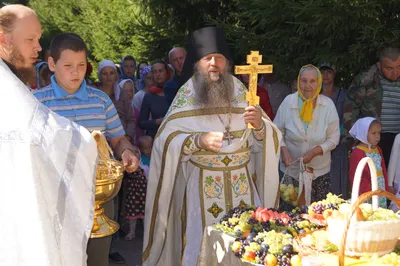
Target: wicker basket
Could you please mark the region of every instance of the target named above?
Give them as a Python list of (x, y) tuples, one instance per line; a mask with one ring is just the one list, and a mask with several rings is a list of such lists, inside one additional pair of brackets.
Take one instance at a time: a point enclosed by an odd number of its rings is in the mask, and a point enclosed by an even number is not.
[[(345, 229), (341, 237), (341, 241), (338, 247), (339, 249), (339, 266), (344, 266), (344, 258), (352, 244), (348, 243), (350, 239), (356, 243), (361, 250), (368, 250), (364, 254), (371, 250), (371, 253), (386, 254), (391, 252), (395, 247), (400, 235), (400, 221), (392, 220), (394, 221), (375, 221), (359, 222), (355, 225), (350, 225), (352, 216), (356, 212), (356, 208), (364, 202), (374, 196), (382, 196), (387, 198), (396, 203), (396, 205), (400, 207), (400, 200), (390, 193), (382, 190), (378, 190), (376, 191), (366, 192), (361, 195), (353, 205), (350, 213), (345, 222)], [(374, 241), (372, 242), (367, 239), (369, 237), (364, 237), (363, 234), (368, 234), (375, 229), (381, 235), (375, 236), (378, 241)], [(357, 231), (357, 236), (361, 239), (351, 239), (349, 233), (353, 230)], [(365, 224), (365, 226), (359, 226), (359, 224)], [(378, 250), (374, 252), (373, 250)]]
[[(400, 200), (393, 195), (385, 191), (377, 190), (377, 182), (375, 165), (370, 158), (363, 158), (360, 162), (357, 168), (352, 194), (352, 209), (346, 220), (329, 218), (328, 223), (329, 241), (341, 248), (343, 255), (350, 256), (361, 256), (365, 254), (371, 254), (375, 253), (379, 255), (383, 255), (391, 252), (395, 247), (397, 240), (400, 235), (400, 220), (380, 221), (366, 221), (358, 222), (351, 218), (358, 207), (367, 200), (372, 198), (372, 206), (375, 211), (378, 207), (378, 196), (382, 196), (390, 199), (400, 206)], [(367, 162), (371, 171), (372, 187), (373, 191), (362, 194), (358, 198), (358, 189), (361, 177), (362, 170)]]
[[(335, 254), (338, 252), (336, 251), (332, 251), (330, 252), (326, 250), (321, 250), (310, 246), (303, 243), (302, 239), (308, 235), (312, 234), (317, 231), (309, 231), (311, 232), (306, 232), (298, 235), (298, 236), (294, 238), (293, 243), (293, 245), (296, 251), (298, 251), (299, 255), (302, 256), (317, 256), (323, 254)], [(324, 229), (320, 229), (322, 230), (316, 230), (319, 231), (327, 231)]]

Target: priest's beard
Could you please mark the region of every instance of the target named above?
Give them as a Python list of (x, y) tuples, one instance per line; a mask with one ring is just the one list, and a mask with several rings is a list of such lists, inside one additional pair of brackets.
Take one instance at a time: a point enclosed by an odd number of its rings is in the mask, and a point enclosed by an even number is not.
[(26, 84), (30, 85), (35, 83), (35, 69), (34, 65), (32, 65), (28, 67), (26, 67), (27, 64), (21, 53), (19, 52), (17, 47), (13, 45), (11, 45), (9, 49), (11, 50), (10, 52), (9, 61), (7, 62), (14, 73), (24, 84)]
[[(211, 80), (207, 73), (203, 73), (198, 70), (195, 74), (195, 85), (194, 83), (195, 96), (194, 98), (195, 104), (202, 108), (210, 108), (227, 107), (231, 107), (232, 103), (234, 99), (234, 87), (232, 75), (228, 72), (229, 66), (227, 66), (225, 71), (220, 75), (218, 80), (216, 81)], [(195, 69), (198, 69), (197, 65)]]

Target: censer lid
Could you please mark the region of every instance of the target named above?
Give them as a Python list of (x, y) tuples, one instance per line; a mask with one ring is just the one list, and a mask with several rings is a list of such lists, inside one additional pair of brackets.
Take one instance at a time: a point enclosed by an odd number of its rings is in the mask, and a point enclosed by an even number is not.
[(96, 185), (104, 185), (115, 182), (117, 178), (117, 180), (122, 178), (124, 169), (122, 163), (116, 160), (112, 159), (110, 155), (113, 155), (113, 152), (110, 147), (104, 135), (99, 131), (92, 131), (92, 135), (96, 141), (99, 155), (99, 159), (97, 168), (96, 173)]

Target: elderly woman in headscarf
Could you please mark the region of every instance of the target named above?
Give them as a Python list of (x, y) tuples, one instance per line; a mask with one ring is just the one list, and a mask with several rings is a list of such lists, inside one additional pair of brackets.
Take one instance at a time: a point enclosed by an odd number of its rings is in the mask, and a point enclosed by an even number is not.
[[(331, 151), (335, 148), (339, 141), (340, 132), (339, 125), (339, 120), (335, 105), (328, 97), (320, 94), (322, 83), (322, 79), (321, 74), (318, 68), (312, 65), (305, 65), (300, 70), (297, 81), (298, 91), (286, 97), (279, 108), (276, 116), (274, 122), (281, 131), (283, 136), (281, 144), (281, 161), (280, 170), (285, 174), (285, 180), (299, 188), (299, 193), (304, 195), (304, 200), (306, 204), (324, 199), (330, 191), (331, 183), (330, 169), (331, 165)], [(282, 209), (290, 209), (286, 202), (281, 201)]]
[(98, 88), (106, 93), (110, 97), (114, 104), (117, 110), (120, 119), (124, 129), (126, 133), (126, 137), (133, 143), (135, 143), (135, 134), (136, 122), (134, 112), (129, 100), (127, 91), (121, 89), (118, 83), (118, 78), (117, 69), (115, 65), (112, 61), (108, 60), (104, 60), (100, 62), (98, 69), (98, 77), (100, 82), (98, 84)]

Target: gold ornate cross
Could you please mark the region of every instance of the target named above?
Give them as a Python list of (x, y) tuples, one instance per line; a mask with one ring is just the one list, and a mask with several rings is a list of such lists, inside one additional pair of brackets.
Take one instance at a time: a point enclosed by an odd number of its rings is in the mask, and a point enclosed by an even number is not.
[[(273, 69), (273, 65), (259, 65), (262, 61), (262, 55), (259, 54), (259, 51), (252, 51), (247, 57), (247, 61), (246, 61), (248, 65), (239, 66), (235, 66), (235, 74), (249, 74), (249, 90), (246, 94), (246, 99), (249, 103), (249, 106), (259, 105), (259, 98), (257, 95), (257, 84), (258, 74), (272, 73)], [(249, 123), (248, 128), (253, 128)]]

